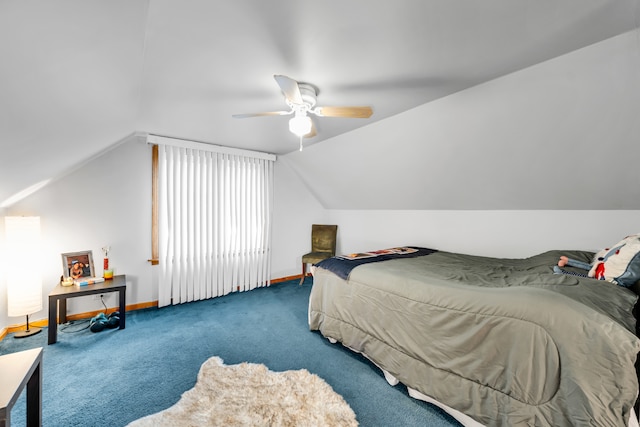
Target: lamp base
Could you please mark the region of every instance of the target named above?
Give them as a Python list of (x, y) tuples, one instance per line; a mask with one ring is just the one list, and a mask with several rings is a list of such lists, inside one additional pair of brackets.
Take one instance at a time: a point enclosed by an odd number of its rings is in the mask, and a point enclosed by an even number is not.
[(16, 338), (23, 338), (34, 335), (40, 332), (41, 332), (41, 328), (33, 327), (35, 328), (30, 328), (29, 323), (29, 315), (26, 315), (26, 330), (15, 333), (14, 336)]
[(33, 327), (23, 331), (17, 332), (14, 334), (14, 338), (26, 338), (26, 337), (34, 335), (41, 332), (42, 330), (41, 328)]

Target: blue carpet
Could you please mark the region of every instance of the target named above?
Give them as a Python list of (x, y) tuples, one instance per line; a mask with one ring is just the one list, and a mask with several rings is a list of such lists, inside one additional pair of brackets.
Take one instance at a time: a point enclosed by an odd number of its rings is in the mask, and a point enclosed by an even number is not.
[[(390, 387), (379, 370), (363, 357), (348, 350), (338, 344), (330, 344), (320, 333), (308, 331), (307, 308), (312, 279), (308, 277), (302, 287), (296, 280), (213, 299), (157, 309), (140, 310), (127, 313), (127, 324), (124, 330), (113, 329), (95, 333), (88, 331), (88, 321), (78, 321), (69, 325), (59, 325), (58, 342), (53, 345), (46, 345), (47, 330), (28, 338), (16, 339), (10, 334), (0, 342), (0, 355), (43, 346), (43, 426), (108, 426), (112, 427), (123, 426), (137, 418), (163, 410), (176, 403), (183, 392), (193, 387), (201, 364), (211, 356), (220, 356), (227, 365), (243, 362), (262, 363), (274, 371), (305, 369), (320, 376), (347, 401), (354, 411), (361, 426), (430, 426), (441, 427), (460, 426), (455, 420), (435, 406), (410, 398), (402, 385)], [(12, 412), (13, 426), (25, 426), (25, 397), (23, 393)]]

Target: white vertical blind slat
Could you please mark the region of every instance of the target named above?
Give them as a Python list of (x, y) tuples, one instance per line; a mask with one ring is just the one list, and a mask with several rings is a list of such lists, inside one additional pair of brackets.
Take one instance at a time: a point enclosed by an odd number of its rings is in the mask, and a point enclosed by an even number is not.
[(169, 202), (168, 181), (171, 180), (170, 169), (167, 164), (168, 160), (165, 151), (167, 147), (159, 146), (158, 168), (167, 172), (158, 176), (158, 191), (165, 197), (159, 197), (158, 201), (159, 217), (159, 224), (158, 231), (160, 246), (165, 248), (164, 252), (159, 252), (160, 262), (159, 287), (158, 298), (159, 306), (165, 306), (171, 304), (171, 289), (169, 280), (172, 264), (166, 261), (172, 257), (169, 229), (170, 213), (168, 209)]

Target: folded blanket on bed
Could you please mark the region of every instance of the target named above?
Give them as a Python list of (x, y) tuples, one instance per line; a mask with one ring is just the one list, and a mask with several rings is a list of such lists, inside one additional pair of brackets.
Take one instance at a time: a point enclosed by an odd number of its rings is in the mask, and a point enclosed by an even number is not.
[(315, 265), (332, 272), (345, 280), (347, 280), (351, 271), (359, 265), (383, 261), (400, 258), (411, 258), (429, 255), (438, 251), (434, 249), (409, 246), (405, 246), (369, 252), (338, 256), (326, 259)]

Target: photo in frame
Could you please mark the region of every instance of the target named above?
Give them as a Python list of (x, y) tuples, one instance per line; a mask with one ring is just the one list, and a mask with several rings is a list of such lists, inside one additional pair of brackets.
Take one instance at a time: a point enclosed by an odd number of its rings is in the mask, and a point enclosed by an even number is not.
[(65, 277), (70, 277), (76, 280), (85, 277), (95, 277), (94, 265), (93, 262), (92, 251), (85, 251), (66, 253), (62, 253), (63, 275)]

